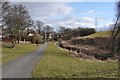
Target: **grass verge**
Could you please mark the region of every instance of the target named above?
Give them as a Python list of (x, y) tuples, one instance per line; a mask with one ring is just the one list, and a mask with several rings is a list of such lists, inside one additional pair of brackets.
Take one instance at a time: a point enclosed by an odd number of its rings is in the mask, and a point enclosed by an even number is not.
[(116, 78), (117, 76), (118, 66), (117, 62), (108, 62), (92, 61), (88, 61), (80, 59), (75, 58), (70, 55), (67, 51), (63, 50), (62, 50), (54, 45), (53, 41), (52, 43), (49, 44), (47, 49), (44, 55), (40, 60), (39, 62), (34, 69), (33, 74), (32, 73), (34, 79), (35, 78), (52, 78), (50, 77), (55, 78), (55, 77), (62, 78), (96, 78), (100, 77), (105, 78)]
[(13, 48), (9, 48), (11, 44), (12, 43), (7, 43), (3, 42), (2, 45), (2, 63), (5, 64), (21, 56), (34, 51), (37, 50), (38, 47), (34, 44), (29, 44), (31, 43), (27, 44), (29, 43), (25, 44), (18, 44), (14, 47), (16, 48), (11, 49)]

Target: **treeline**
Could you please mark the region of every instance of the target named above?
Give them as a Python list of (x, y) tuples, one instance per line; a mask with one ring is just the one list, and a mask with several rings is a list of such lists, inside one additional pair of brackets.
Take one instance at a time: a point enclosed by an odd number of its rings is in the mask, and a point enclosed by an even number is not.
[(35, 20), (32, 19), (30, 14), (29, 13), (29, 12), (25, 6), (21, 4), (12, 4), (9, 2), (1, 2), (0, 5), (2, 5), (2, 14), (0, 14), (1, 18), (1, 20), (0, 20), (2, 24), (1, 26), (2, 28), (2, 34), (4, 38), (4, 36), (7, 37), (11, 38), (9, 40), (12, 42), (13, 46), (14, 47), (17, 41), (18, 44), (20, 40), (21, 41), (29, 41), (35, 43), (44, 43), (46, 41), (54, 40), (58, 40), (60, 38), (64, 40), (70, 40), (72, 38), (76, 37), (87, 36), (87, 35), (95, 33), (95, 30), (92, 28), (82, 28), (80, 27), (75, 29), (67, 28), (63, 26), (60, 26), (58, 30), (59, 31), (54, 31), (54, 28), (49, 25), (45, 24), (43, 21)]
[(61, 26), (59, 30), (60, 30), (58, 33), (59, 36), (64, 40), (70, 40), (72, 38), (85, 36), (95, 33), (95, 29), (93, 28), (83, 28), (81, 27), (73, 29), (62, 27)]
[(45, 37), (47, 40), (50, 36), (49, 35), (54, 32), (52, 27), (49, 25), (44, 24), (43, 22), (38, 20), (34, 20), (32, 19), (30, 14), (29, 13), (29, 12), (25, 6), (21, 4), (12, 4), (9, 2), (1, 2), (0, 5), (2, 5), (2, 13), (0, 15), (1, 17), (0, 22), (2, 23), (1, 28), (2, 26), (2, 33), (3, 37), (6, 37), (2, 40), (8, 40), (12, 42), (13, 46), (14, 47), (16, 43), (16, 40), (19, 44), (19, 41), (23, 40), (24, 41), (29, 41), (37, 43), (43, 43), (41, 42), (45, 41)]

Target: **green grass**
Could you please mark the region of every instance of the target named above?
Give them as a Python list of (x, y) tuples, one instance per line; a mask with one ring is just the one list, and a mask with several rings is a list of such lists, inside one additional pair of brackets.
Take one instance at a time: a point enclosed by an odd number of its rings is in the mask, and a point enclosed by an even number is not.
[(67, 51), (63, 50), (62, 50), (54, 45), (54, 43), (53, 42), (48, 45), (48, 49), (46, 51), (44, 55), (40, 60), (36, 67), (34, 68), (33, 75), (34, 78), (45, 78), (43, 77), (47, 78), (51, 77), (55, 78), (53, 77), (71, 78), (95, 78), (100, 77), (109, 78), (113, 78), (117, 77), (117, 75), (118, 67), (117, 62), (106, 62), (94, 61), (96, 60), (92, 61), (89, 61), (75, 58), (70, 55)]
[(12, 43), (7, 43), (3, 42), (2, 45), (2, 63), (5, 64), (21, 56), (34, 51), (37, 50), (37, 46), (34, 44), (27, 44), (29, 43), (25, 44), (16, 44), (15, 48), (11, 49), (13, 48), (9, 48), (11, 44)]
[(110, 31), (100, 31), (102, 32), (97, 32), (93, 34), (86, 36), (83, 38), (88, 38), (101, 37), (111, 37), (112, 32)]

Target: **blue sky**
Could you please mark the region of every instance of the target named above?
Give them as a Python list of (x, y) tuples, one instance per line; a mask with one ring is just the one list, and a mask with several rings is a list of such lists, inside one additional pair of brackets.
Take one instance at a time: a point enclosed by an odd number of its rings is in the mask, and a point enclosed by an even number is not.
[(85, 16), (87, 15), (83, 13), (91, 10), (93, 10), (97, 13), (93, 15), (94, 14), (89, 14), (89, 16), (96, 17), (101, 17), (99, 16), (104, 17), (113, 17), (114, 14), (115, 4), (114, 2), (78, 2), (80, 3), (77, 2), (73, 3), (68, 3), (68, 5), (73, 7), (74, 9), (74, 10), (73, 14), (77, 16), (82, 16), (80, 17)]
[(95, 28), (95, 19), (99, 20), (98, 21), (98, 24), (96, 29), (99, 30), (106, 30), (110, 29), (111, 25), (115, 22), (112, 21), (115, 20), (115, 9), (116, 5), (115, 7), (115, 2), (22, 2), (21, 4), (25, 5), (28, 10), (30, 13), (30, 14), (34, 20), (40, 20), (44, 22), (46, 24), (48, 24), (55, 28), (57, 28), (59, 26), (64, 26), (72, 28), (80, 27), (84, 27)]
[(69, 15), (74, 15), (76, 17), (81, 17), (85, 16), (94, 18), (101, 19), (100, 22), (98, 19), (98, 26), (104, 27), (105, 25), (109, 25), (109, 23), (112, 23), (115, 18), (116, 13), (115, 12), (116, 7), (114, 2), (78, 2), (80, 3), (76, 2), (74, 3), (69, 3), (68, 5), (72, 6), (74, 9), (74, 11)]

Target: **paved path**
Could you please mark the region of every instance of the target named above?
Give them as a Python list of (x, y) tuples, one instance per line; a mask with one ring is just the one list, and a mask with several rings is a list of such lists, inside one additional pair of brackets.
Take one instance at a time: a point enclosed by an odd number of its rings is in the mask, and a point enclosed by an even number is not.
[(8, 63), (9, 64), (3, 65), (2, 70), (2, 77), (5, 78), (31, 78), (31, 75), (33, 70), (35, 66), (38, 62), (40, 58), (44, 52), (46, 47), (47, 47), (47, 43), (46, 45), (41, 45), (39, 49), (37, 51), (26, 55), (16, 59), (16, 60), (13, 61)]

